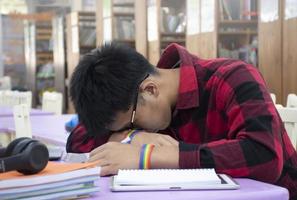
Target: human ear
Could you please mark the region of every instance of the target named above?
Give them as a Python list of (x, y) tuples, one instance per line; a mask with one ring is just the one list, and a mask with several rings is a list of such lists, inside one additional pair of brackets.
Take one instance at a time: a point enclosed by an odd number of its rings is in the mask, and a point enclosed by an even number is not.
[(158, 97), (159, 93), (159, 89), (157, 85), (152, 81), (145, 81), (147, 82), (143, 82), (140, 87), (140, 93), (142, 93), (142, 95), (146, 94), (151, 96)]

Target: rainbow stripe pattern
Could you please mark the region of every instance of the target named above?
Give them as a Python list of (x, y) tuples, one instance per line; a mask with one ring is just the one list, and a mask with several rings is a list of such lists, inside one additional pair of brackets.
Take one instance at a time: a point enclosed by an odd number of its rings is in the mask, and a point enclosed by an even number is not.
[(135, 137), (134, 136), (140, 131), (136, 129), (137, 130), (131, 129), (133, 130), (129, 131), (125, 139), (121, 141), (121, 143), (128, 144), (129, 144), (133, 141), (131, 140)]
[(139, 164), (139, 169), (150, 169), (151, 165), (150, 167), (151, 161), (150, 163), (151, 155), (152, 151), (155, 145), (151, 144), (144, 144), (141, 148)]

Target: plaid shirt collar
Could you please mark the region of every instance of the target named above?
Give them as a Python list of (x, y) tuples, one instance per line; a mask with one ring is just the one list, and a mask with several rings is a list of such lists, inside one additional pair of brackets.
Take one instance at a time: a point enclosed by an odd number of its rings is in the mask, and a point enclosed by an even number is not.
[(193, 61), (191, 55), (187, 52), (185, 48), (177, 44), (173, 43), (166, 48), (163, 53), (157, 65), (158, 68), (168, 69), (175, 65), (176, 63), (180, 61), (180, 80), (179, 93), (176, 106), (177, 110), (187, 109), (197, 107), (199, 106), (199, 89), (196, 72)]

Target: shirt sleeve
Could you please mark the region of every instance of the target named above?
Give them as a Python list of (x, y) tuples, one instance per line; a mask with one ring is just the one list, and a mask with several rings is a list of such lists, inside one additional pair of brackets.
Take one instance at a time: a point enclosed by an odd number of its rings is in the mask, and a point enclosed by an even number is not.
[(227, 138), (202, 144), (189, 144), (181, 142), (179, 145), (180, 150), (179, 159), (180, 168), (215, 168), (218, 173), (223, 173), (228, 174), (234, 177), (247, 177), (273, 183), (278, 179), (281, 173), (283, 165), (283, 155), (281, 141), (284, 130), (279, 116), (267, 90), (265, 83), (260, 74), (253, 66), (247, 65), (240, 62), (240, 65), (218, 75), (216, 98), (219, 105), (216, 106), (222, 107), (221, 112), (226, 115), (228, 126)]
[(108, 137), (98, 137), (88, 134), (87, 130), (85, 128), (82, 124), (78, 124), (71, 132), (67, 140), (66, 149), (67, 152), (72, 153), (87, 153), (91, 151), (95, 148), (107, 142), (108, 141)]

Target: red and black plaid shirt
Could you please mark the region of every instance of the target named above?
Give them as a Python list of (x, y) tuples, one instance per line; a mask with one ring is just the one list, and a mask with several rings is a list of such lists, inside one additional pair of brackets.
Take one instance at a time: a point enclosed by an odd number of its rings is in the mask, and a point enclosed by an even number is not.
[[(157, 67), (162, 68), (169, 68), (180, 60), (180, 79), (179, 94), (172, 121), (168, 129), (164, 131), (180, 141), (179, 148), (179, 168), (215, 168), (218, 173), (224, 173), (236, 177), (247, 177), (286, 187), (290, 192), (291, 199), (297, 198), (297, 155), (284, 128), (283, 124), (272, 101), (263, 79), (256, 68), (241, 61), (222, 58), (205, 60), (192, 55), (184, 48), (176, 44), (171, 44), (163, 53)], [(72, 152), (88, 152), (106, 142), (108, 138), (96, 138), (88, 137), (83, 126), (80, 125), (73, 130), (68, 140), (67, 149)]]

